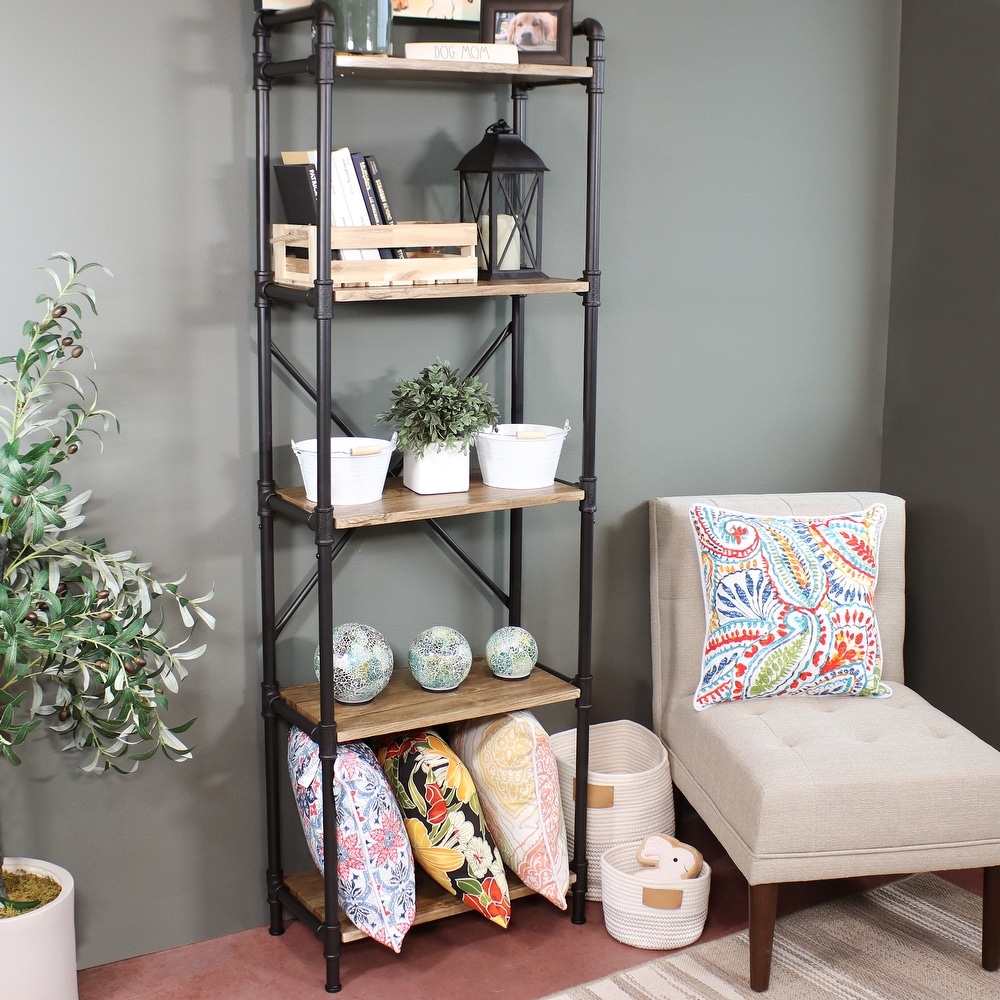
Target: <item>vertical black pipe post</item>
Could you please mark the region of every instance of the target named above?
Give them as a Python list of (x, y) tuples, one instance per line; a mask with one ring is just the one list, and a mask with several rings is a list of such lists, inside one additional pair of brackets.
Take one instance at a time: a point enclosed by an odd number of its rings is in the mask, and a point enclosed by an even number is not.
[[(510, 419), (512, 423), (524, 422), (525, 336), (525, 295), (511, 296), (510, 352), (511, 396), (511, 410)], [(508, 624), (521, 625), (523, 600), (523, 567), (524, 511), (520, 507), (509, 511), (508, 614)], [(527, 122), (527, 90), (514, 84), (511, 89), (513, 129), (523, 143), (525, 137)]]
[(270, 60), (270, 33), (259, 17), (254, 28), (255, 44), (254, 85), (256, 113), (256, 197), (257, 229), (255, 295), (257, 318), (259, 464), (258, 487), (262, 681), (262, 713), (264, 721), (264, 754), (267, 861), (266, 875), (270, 934), (283, 934), (282, 908), (276, 893), (282, 882), (279, 809), (280, 753), (278, 742), (278, 720), (272, 704), (277, 694), (276, 661), (274, 546), (274, 523), (268, 501), (275, 491), (272, 456), (271, 329), (270, 302), (264, 290), (274, 275), (270, 268), (268, 233), (270, 217), (270, 196), (269, 111), (271, 83), (264, 72)]
[[(593, 694), (592, 659), (594, 544), (597, 501), (596, 450), (598, 311), (600, 304), (599, 246), (602, 104), (604, 89), (603, 28), (596, 20), (586, 19), (574, 28), (574, 33), (587, 35), (589, 42), (587, 61), (593, 72), (588, 84), (588, 117), (586, 255), (584, 277), (589, 282), (583, 301), (585, 313), (584, 328), (583, 449), (581, 486), (585, 493), (581, 506), (578, 673), (576, 680), (580, 690), (577, 706), (576, 771), (579, 789), (589, 774), (589, 728)], [(575, 807), (574, 882), (572, 922), (585, 923), (585, 898), (589, 876), (586, 855), (587, 814), (587, 795), (578, 791)]]
[(314, 72), (317, 95), (317, 171), (319, 194), (314, 316), (316, 329), (317, 404), (316, 409), (317, 469), (317, 502), (315, 508), (315, 540), (318, 565), (318, 629), (320, 689), (320, 723), (315, 733), (321, 764), (325, 866), (324, 885), (325, 921), (320, 929), (326, 966), (326, 992), (338, 992), (341, 987), (339, 970), (342, 940), (339, 916), (337, 815), (333, 784), (338, 741), (334, 705), (332, 636), (333, 624), (333, 572), (334, 532), (331, 496), (332, 378), (332, 339), (333, 293), (331, 277), (331, 212), (333, 87), (335, 78), (334, 15), (327, 4), (314, 5)]

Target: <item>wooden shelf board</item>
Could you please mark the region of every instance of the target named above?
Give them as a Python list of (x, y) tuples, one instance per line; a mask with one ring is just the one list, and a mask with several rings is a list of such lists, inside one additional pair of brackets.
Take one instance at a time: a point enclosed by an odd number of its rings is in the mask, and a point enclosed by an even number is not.
[(335, 287), (334, 294), (335, 301), (377, 301), (443, 298), (462, 298), (565, 293), (585, 293), (590, 285), (587, 281), (558, 278), (536, 278), (515, 280), (462, 282), (425, 284), (356, 287), (345, 286)]
[[(515, 680), (499, 680), (489, 670), (484, 655), (475, 656), (471, 673), (454, 691), (440, 692), (428, 691), (420, 686), (407, 668), (396, 669), (387, 687), (371, 702), (361, 705), (336, 704), (337, 737), (341, 743), (436, 725), (440, 725), (549, 704), (575, 701), (580, 693), (577, 687), (546, 671), (535, 668), (527, 678)], [(316, 724), (320, 722), (321, 705), (319, 683), (281, 688), (281, 695), (291, 707)]]
[[(570, 293), (583, 294), (588, 290), (589, 284), (586, 280), (559, 278), (534, 278), (526, 279), (498, 281), (442, 282), (437, 283), (358, 286), (346, 285), (334, 287), (334, 300), (340, 302), (383, 301), (429, 299), (446, 299)], [(301, 281), (285, 281), (279, 286), (297, 289), (310, 289), (314, 284), (305, 278)]]
[(362, 55), (337, 52), (335, 72), (340, 78), (355, 79), (439, 83), (446, 82), (494, 84), (528, 84), (583, 83), (592, 78), (593, 72), (589, 66), (578, 66), (539, 64), (488, 64), (411, 59), (381, 55)]
[[(468, 492), (426, 495), (416, 493), (403, 486), (400, 477), (387, 480), (381, 499), (375, 503), (351, 506), (343, 505), (334, 507), (334, 528), (340, 529), (423, 520), (580, 501), (586, 496), (580, 488), (559, 483), (533, 490), (512, 490), (487, 487), (474, 475)], [(278, 495), (288, 502), (311, 513), (316, 506), (306, 499), (304, 486), (277, 489)]]
[[(447, 892), (422, 871), (418, 869), (416, 884), (416, 912), (414, 924), (426, 923), (461, 914), (475, 912), (461, 900)], [(316, 869), (287, 876), (285, 880), (291, 894), (318, 919), (325, 923), (325, 909), (323, 875)], [(346, 942), (364, 939), (365, 935), (341, 912), (340, 917), (342, 940)], [(515, 899), (529, 895), (534, 892), (508, 871), (506, 874), (510, 898)], [(480, 915), (478, 919), (486, 919)]]

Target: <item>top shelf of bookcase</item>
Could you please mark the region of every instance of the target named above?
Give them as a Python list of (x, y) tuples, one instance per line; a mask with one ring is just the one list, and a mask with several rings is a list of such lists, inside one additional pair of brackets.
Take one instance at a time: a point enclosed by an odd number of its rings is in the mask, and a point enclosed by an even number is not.
[(515, 65), (409, 59), (384, 55), (362, 55), (337, 52), (335, 71), (338, 77), (348, 79), (440, 83), (453, 82), (463, 84), (513, 84), (536, 85), (586, 82), (594, 74), (589, 66), (552, 65), (546, 64), (519, 64)]

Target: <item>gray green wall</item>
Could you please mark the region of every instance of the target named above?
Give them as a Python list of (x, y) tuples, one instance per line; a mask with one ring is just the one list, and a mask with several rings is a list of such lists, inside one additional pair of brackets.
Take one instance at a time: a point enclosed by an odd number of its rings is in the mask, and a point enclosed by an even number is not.
[(997, 623), (1000, 618), (1000, 544), (995, 530), (1000, 453), (997, 443), (1000, 409), (995, 375), (1000, 367), (1000, 298), (997, 294), (1000, 265), (1000, 138), (994, 125), (1000, 115), (1000, 80), (996, 72), (996, 43), (1000, 35), (1000, 5), (989, 0), (956, 0), (944, 6), (929, 0), (906, 0), (903, 4), (897, 187), (883, 456), (883, 486), (906, 497), (909, 511), (907, 669), (912, 682), (934, 702), (994, 744), (1000, 746), (1000, 680)]
[[(98, 356), (103, 399), (123, 422), (101, 455), (80, 454), (68, 481), (96, 492), (87, 526), (119, 547), (135, 546), (167, 576), (187, 571), (193, 588), (216, 586), (219, 626), (174, 703), (177, 719), (197, 715), (195, 761), (179, 767), (158, 759), (126, 779), (83, 776), (51, 745), (34, 748), (21, 770), (0, 770), (0, 819), (8, 852), (50, 857), (77, 875), (80, 964), (86, 966), (264, 924), (256, 566), (254, 318), (252, 311), (252, 103), (249, 95), (251, 1), (175, 0), (171, 3), (54, 0), (5, 10), (6, 55), (1, 64), (3, 347), (10, 350), (44, 277), (33, 269), (58, 248), (108, 264), (116, 278), (99, 282), (102, 313), (88, 337)], [(596, 719), (649, 718), (646, 500), (666, 493), (875, 487), (879, 486), (894, 164), (900, 4), (897, 0), (616, 0), (578, 0), (576, 14), (601, 19), (608, 34), (605, 116), (595, 670)], [(345, 86), (334, 138), (377, 153), (405, 216), (442, 220), (455, 213), (454, 163), (507, 108), (492, 90), (466, 98), (425, 87), (375, 87), (365, 96)], [(455, 573), (450, 557), (421, 535), (394, 531), (356, 539), (338, 574), (337, 618), (368, 620), (385, 631), (398, 654), (423, 626), (445, 619), (480, 644), (498, 620), (482, 594)], [(424, 304), (411, 311), (394, 305), (338, 313), (338, 394), (363, 431), (386, 404), (391, 383), (440, 354), (464, 365), (498, 328), (496, 307), (481, 302), (468, 310)], [(533, 97), (527, 140), (548, 164), (545, 266), (553, 273), (578, 274), (583, 97), (573, 89)], [(528, 414), (535, 419), (573, 423), (563, 474), (579, 455), (580, 312), (576, 304), (530, 301)], [(527, 517), (531, 576), (524, 617), (552, 662), (572, 666), (573, 571), (559, 561), (576, 546), (576, 518), (570, 510)], [(307, 94), (296, 87), (277, 98), (279, 146), (311, 146)], [(305, 680), (314, 642), (308, 617), (282, 642)], [(291, 354), (310, 364), (308, 323), (283, 315), (278, 326)], [(311, 435), (306, 405), (295, 397), (278, 425), (278, 440)], [(313, 561), (302, 535), (280, 531), (290, 581)], [(493, 525), (482, 540), (462, 525), (469, 546), (499, 565)], [(493, 368), (488, 375), (502, 394), (506, 380)]]

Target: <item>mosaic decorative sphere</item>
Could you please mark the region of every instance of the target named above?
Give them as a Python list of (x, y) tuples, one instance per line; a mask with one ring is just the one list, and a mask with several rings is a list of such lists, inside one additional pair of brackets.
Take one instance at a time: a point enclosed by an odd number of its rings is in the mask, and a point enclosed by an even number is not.
[(456, 688), (470, 673), (473, 658), (470, 645), (463, 635), (455, 629), (447, 626), (432, 626), (419, 634), (413, 642), (408, 653), (409, 668), (420, 685), (430, 691), (447, 691)]
[[(380, 633), (368, 625), (357, 623), (347, 623), (334, 628), (332, 632), (334, 697), (336, 701), (347, 704), (362, 704), (370, 701), (387, 686), (393, 671), (393, 655), (389, 644)], [(320, 652), (317, 646), (314, 662), (318, 677)]]
[(521, 679), (528, 676), (536, 664), (538, 657), (538, 648), (535, 638), (526, 630), (517, 626), (505, 626), (494, 632), (487, 640), (485, 649), (487, 662), (493, 674), (502, 679)]

